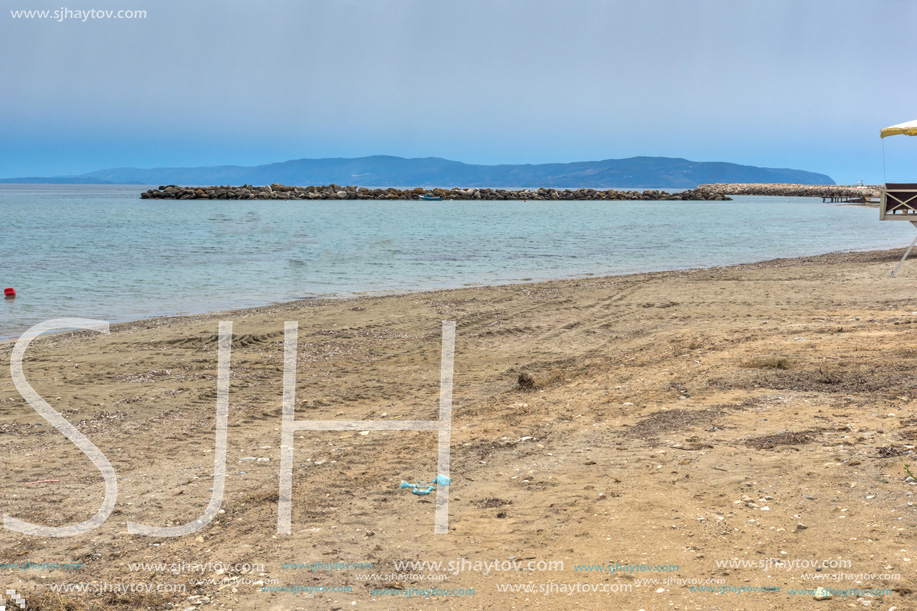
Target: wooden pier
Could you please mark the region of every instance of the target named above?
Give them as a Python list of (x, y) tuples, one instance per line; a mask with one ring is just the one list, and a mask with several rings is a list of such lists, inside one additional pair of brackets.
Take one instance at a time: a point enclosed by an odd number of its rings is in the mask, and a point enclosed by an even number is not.
[(859, 196), (841, 195), (834, 194), (830, 195), (822, 196), (823, 203), (864, 203), (868, 204), (871, 203), (869, 196), (857, 195)]

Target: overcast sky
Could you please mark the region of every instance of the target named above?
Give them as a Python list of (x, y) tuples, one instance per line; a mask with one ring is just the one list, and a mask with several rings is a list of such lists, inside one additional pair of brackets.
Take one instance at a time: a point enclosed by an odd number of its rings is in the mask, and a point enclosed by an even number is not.
[[(47, 0), (0, 0), (0, 177), (67, 174), (120, 166), (250, 165), (306, 157), (351, 157), (382, 153), (410, 157), (436, 156), (476, 163), (529, 163), (604, 159), (648, 155), (795, 168), (827, 173), (839, 182), (883, 181), (881, 127), (917, 118), (914, 31), (917, 3), (909, 0), (403, 0), (97, 0), (55, 4)], [(10, 11), (63, 8), (72, 9), (146, 10), (147, 19), (14, 19)], [(889, 179), (917, 178), (917, 138), (887, 138)]]

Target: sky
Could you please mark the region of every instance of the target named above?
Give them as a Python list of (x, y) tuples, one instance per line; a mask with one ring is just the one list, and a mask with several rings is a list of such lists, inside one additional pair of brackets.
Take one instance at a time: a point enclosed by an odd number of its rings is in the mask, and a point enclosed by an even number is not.
[[(472, 163), (534, 163), (594, 160), (647, 155), (802, 169), (827, 174), (840, 183), (917, 180), (917, 137), (878, 138), (879, 128), (917, 118), (917, 79), (914, 75), (913, 23), (917, 20), (917, 3), (909, 0), (233, 0), (71, 0), (0, 0), (0, 177), (69, 175), (105, 168), (262, 164), (291, 159), (385, 154), (409, 157), (442, 157)], [(13, 18), (14, 10), (79, 10), (146, 11), (146, 19)]]

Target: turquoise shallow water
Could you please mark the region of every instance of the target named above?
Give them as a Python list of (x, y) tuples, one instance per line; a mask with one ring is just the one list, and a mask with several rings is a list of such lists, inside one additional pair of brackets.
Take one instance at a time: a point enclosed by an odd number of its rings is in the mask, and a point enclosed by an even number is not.
[(822, 204), (820, 199), (743, 197), (731, 202), (565, 202), (191, 201), (140, 201), (141, 186), (32, 186), (0, 185), (0, 285), (16, 287), (19, 297), (0, 301), (0, 337), (12, 337), (40, 321), (69, 316), (121, 321), (156, 315), (196, 313), (248, 307), (310, 297), (386, 293), (592, 275), (603, 275), (719, 265), (829, 252), (906, 246), (914, 235), (909, 223), (880, 223), (876, 209)]

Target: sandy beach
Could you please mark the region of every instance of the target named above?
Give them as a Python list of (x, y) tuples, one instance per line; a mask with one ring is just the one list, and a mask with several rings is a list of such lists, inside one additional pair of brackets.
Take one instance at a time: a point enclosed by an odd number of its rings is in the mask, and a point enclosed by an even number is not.
[[(901, 250), (788, 259), (729, 267), (336, 300), (303, 301), (249, 310), (112, 325), (110, 336), (82, 332), (35, 339), (22, 366), (33, 388), (104, 452), (118, 476), (118, 501), (108, 521), (91, 533), (70, 538), (45, 538), (0, 531), (0, 575), (28, 599), (29, 609), (624, 609), (916, 609), (915, 484), (904, 479), (917, 439), (917, 260), (906, 263), (895, 279), (888, 278)], [(0, 370), (0, 448), (6, 476), (0, 480), (1, 513), (42, 525), (72, 524), (91, 518), (105, 496), (102, 475), (74, 445), (45, 422), (14, 389), (8, 364), (13, 342), (2, 342), (4, 365)], [(297, 420), (432, 420), (439, 411), (441, 321), (456, 321), (449, 533), (433, 535), (434, 496), (415, 496), (397, 486), (436, 475), (436, 432), (296, 432), (291, 536), (277, 534), (284, 321), (298, 321)], [(127, 534), (127, 521), (166, 527), (190, 522), (204, 511), (213, 488), (218, 323), (233, 321), (226, 491), (218, 516), (198, 533), (170, 539)], [(396, 567), (402, 561), (457, 563), (461, 570)], [(370, 564), (372, 568), (284, 568), (285, 563)], [(129, 566), (144, 563), (207, 565), (198, 572)], [(81, 563), (80, 569), (1, 568), (26, 563)], [(154, 584), (161, 591), (124, 593), (111, 584)], [(85, 592), (55, 593), (51, 584), (90, 584)], [(834, 588), (831, 600), (793, 590)], [(578, 567), (617, 564), (644, 568), (595, 571)], [(535, 570), (507, 569), (505, 562), (534, 563)], [(218, 564), (264, 567), (223, 570)], [(868, 597), (852, 590), (884, 590)], [(427, 598), (417, 590), (442, 589)]]

